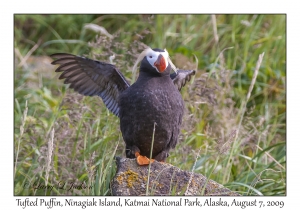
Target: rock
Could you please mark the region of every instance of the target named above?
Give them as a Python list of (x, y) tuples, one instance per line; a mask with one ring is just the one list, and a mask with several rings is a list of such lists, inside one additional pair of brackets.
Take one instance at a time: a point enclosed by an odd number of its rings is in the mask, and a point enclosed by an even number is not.
[[(150, 174), (148, 191), (148, 195), (189, 195), (220, 196), (239, 196), (239, 194), (231, 191), (220, 184), (206, 178), (205, 176), (187, 171), (182, 170), (170, 164), (154, 161), (150, 166)], [(116, 196), (137, 196), (146, 195), (146, 191), (148, 178), (148, 170), (149, 166), (140, 166), (136, 164), (136, 159), (132, 159), (116, 157), (117, 165), (117, 172), (111, 184), (112, 194)]]

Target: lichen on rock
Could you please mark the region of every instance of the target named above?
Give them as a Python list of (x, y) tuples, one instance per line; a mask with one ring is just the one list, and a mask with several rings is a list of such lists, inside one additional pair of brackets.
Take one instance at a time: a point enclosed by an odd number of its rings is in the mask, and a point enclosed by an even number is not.
[[(228, 196), (238, 196), (239, 194), (231, 191), (220, 184), (206, 178), (205, 176), (187, 171), (184, 171), (170, 164), (154, 161), (150, 166), (150, 171), (148, 191), (148, 195), (201, 195), (210, 196), (214, 195), (221, 196), (227, 195)], [(117, 167), (117, 172), (111, 184), (112, 192), (113, 195), (122, 196), (135, 196), (146, 195), (146, 191), (148, 179), (148, 166), (140, 166), (137, 164), (135, 159), (122, 158), (116, 157)]]

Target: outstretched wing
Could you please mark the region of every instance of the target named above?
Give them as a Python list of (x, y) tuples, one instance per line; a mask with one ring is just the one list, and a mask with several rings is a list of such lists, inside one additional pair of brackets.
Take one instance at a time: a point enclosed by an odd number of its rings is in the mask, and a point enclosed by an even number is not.
[(130, 86), (129, 84), (119, 70), (113, 65), (106, 63), (89, 59), (87, 58), (65, 53), (57, 53), (50, 56), (57, 59), (52, 62), (53, 65), (60, 65), (56, 70), (56, 72), (64, 72), (60, 75), (59, 79), (65, 79), (64, 82), (66, 84), (71, 84), (70, 87), (79, 93), (88, 96), (93, 96), (97, 95), (101, 97), (104, 103), (109, 110), (117, 116), (119, 116), (119, 109), (118, 98), (121, 93)]
[(192, 75), (195, 75), (195, 71), (193, 70), (179, 70), (178, 68), (177, 73), (172, 73), (170, 76), (173, 81), (174, 85), (178, 88), (179, 92), (184, 85), (185, 87), (186, 82), (191, 80)]

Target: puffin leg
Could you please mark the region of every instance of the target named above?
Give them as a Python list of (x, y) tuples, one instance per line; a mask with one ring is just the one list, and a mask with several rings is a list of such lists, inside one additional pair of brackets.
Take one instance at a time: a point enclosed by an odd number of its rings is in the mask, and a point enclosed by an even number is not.
[(149, 164), (154, 162), (154, 159), (150, 159), (145, 156), (140, 155), (140, 154), (139, 152), (135, 152), (135, 155), (137, 159), (137, 164), (140, 165), (149, 165)]
[(140, 153), (140, 150), (137, 146), (133, 145), (126, 145), (126, 157), (128, 158), (132, 158), (130, 159), (136, 158), (135, 154), (136, 152)]
[(157, 156), (156, 154), (155, 159), (156, 160), (160, 162), (166, 162), (166, 159), (169, 155), (168, 151), (164, 151), (160, 152)]

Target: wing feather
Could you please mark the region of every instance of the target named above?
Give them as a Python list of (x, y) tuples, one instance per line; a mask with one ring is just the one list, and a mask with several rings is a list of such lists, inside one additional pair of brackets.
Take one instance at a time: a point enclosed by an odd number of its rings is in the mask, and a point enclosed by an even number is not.
[(58, 79), (64, 79), (64, 84), (71, 84), (68, 86), (81, 94), (88, 96), (92, 96), (97, 95), (101, 97), (104, 103), (109, 110), (117, 116), (119, 116), (119, 104), (118, 99), (120, 94), (130, 86), (123, 75), (121, 73), (115, 66), (108, 63), (92, 60), (87, 58), (65, 53), (57, 53), (50, 56), (57, 59), (52, 62), (53, 65), (59, 65), (55, 72), (63, 72)]
[(79, 74), (81, 73), (81, 69), (77, 67), (77, 69), (73, 68), (66, 70), (60, 75), (59, 79), (64, 79), (72, 76), (73, 75)]
[(184, 87), (187, 81), (191, 81), (190, 80), (193, 75), (195, 75), (195, 70), (179, 70), (178, 68), (177, 73), (174, 73), (170, 75), (171, 79), (172, 79), (174, 84), (178, 89), (180, 91), (182, 87)]

